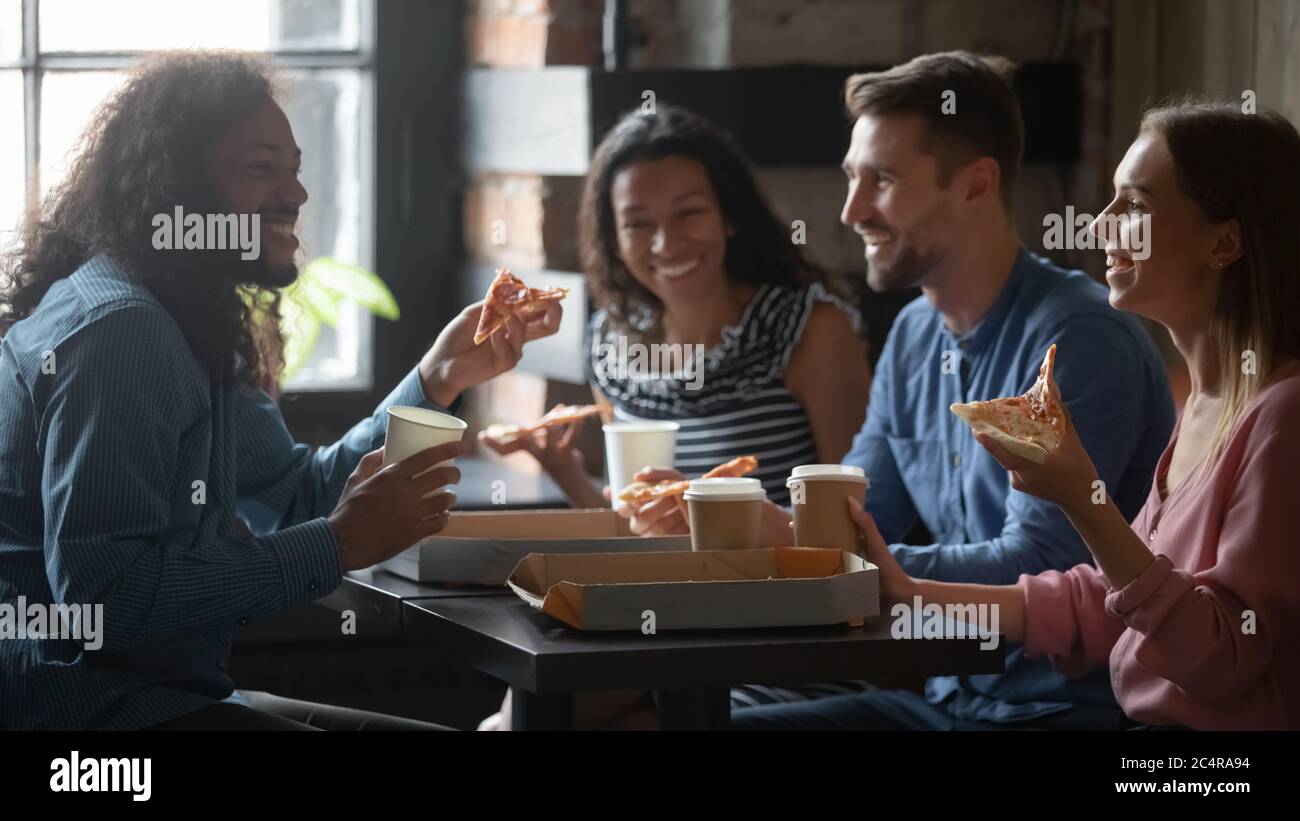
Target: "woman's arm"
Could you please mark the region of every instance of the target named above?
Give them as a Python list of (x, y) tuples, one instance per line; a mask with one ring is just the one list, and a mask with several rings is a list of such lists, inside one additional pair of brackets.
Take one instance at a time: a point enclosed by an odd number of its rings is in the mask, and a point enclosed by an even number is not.
[[(586, 470), (584, 455), (573, 444), (578, 432), (586, 420), (571, 423), (563, 428), (545, 428), (507, 443), (499, 443), (480, 432), (480, 442), (498, 454), (505, 455), (525, 450), (534, 457), (565, 494), (572, 506), (579, 509), (610, 507), (609, 500), (592, 482)], [(593, 387), (595, 403), (607, 408), (609, 402)]]
[(1068, 408), (1062, 405), (1065, 417), (1062, 440), (1041, 465), (1009, 452), (1002, 445), (983, 433), (975, 434), (976, 439), (1010, 473), (1011, 485), (1014, 489), (1054, 502), (1062, 509), (1091, 552), (1099, 568), (1114, 588), (1121, 589), (1139, 576), (1154, 561), (1154, 555), (1133, 530), (1106, 490), (1073, 425)]
[(802, 335), (793, 352), (785, 374), (786, 386), (805, 409), (810, 421), (820, 460), (824, 463), (838, 464), (848, 451), (864, 420), (871, 379), (865, 347), (846, 314), (832, 304), (820, 303), (812, 308)]
[(987, 585), (937, 582), (926, 580), (918, 580), (918, 594), (924, 603), (967, 605), (987, 604), (997, 608), (998, 616), (997, 622), (998, 630), (1008, 641), (1019, 643), (1024, 640), (1026, 626), (1025, 589), (1020, 585)]
[(924, 603), (968, 605), (988, 604), (998, 608), (998, 631), (1011, 642), (1020, 642), (1024, 639), (1026, 622), (1025, 591), (1021, 585), (990, 585), (938, 582), (910, 578), (894, 558), (870, 515), (865, 512), (857, 499), (846, 497), (850, 513), (861, 533), (864, 547), (864, 557), (878, 568), (881, 597), (890, 601), (911, 605), (916, 596)]
[(1104, 504), (1061, 505), (1070, 521), (1087, 545), (1102, 573), (1115, 589), (1122, 589), (1139, 576), (1154, 560), (1154, 555), (1135, 532), (1109, 496), (1105, 496)]

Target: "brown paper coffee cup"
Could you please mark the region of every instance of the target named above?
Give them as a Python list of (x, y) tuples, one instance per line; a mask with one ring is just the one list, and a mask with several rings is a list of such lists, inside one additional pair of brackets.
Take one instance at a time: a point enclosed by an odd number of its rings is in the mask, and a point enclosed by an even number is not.
[(869, 483), (862, 468), (838, 465), (806, 465), (795, 468), (786, 484), (791, 492), (796, 546), (829, 548), (854, 553), (859, 551), (859, 530), (850, 515), (846, 498), (852, 496), (863, 502)]
[(758, 547), (761, 521), (761, 509), (766, 493), (757, 479), (739, 478), (697, 479), (691, 482), (684, 497), (687, 502), (693, 550), (753, 549)]

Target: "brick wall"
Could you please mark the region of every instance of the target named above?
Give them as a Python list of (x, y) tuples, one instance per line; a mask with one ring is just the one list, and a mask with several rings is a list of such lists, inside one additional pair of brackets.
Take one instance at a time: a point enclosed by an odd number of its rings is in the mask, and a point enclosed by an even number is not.
[(601, 60), (601, 31), (603, 4), (601, 0), (467, 0), (466, 31), (466, 55), (471, 65), (507, 68), (533, 68), (548, 65), (593, 65)]

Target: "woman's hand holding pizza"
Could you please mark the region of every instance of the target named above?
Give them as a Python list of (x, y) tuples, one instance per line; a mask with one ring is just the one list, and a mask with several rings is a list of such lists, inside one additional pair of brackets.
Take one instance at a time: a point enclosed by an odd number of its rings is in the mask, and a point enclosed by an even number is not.
[(1098, 487), (1098, 476), (1095, 466), (1083, 446), (1063, 402), (1058, 402), (1062, 419), (1060, 442), (1047, 453), (1045, 460), (1039, 463), (1011, 452), (995, 438), (986, 433), (976, 431), (975, 438), (1010, 474), (1011, 486), (1015, 489), (1055, 503), (1067, 512), (1090, 503)]
[(547, 472), (554, 477), (578, 476), (585, 473), (583, 453), (573, 444), (581, 426), (581, 422), (571, 422), (566, 425), (542, 427), (505, 441), (501, 441), (490, 436), (487, 431), (480, 433), (479, 439), (488, 448), (501, 455), (524, 451), (532, 455)]
[(1022, 396), (950, 405), (953, 413), (970, 424), (976, 440), (1011, 474), (1011, 484), (1014, 489), (1057, 503), (1067, 513), (1091, 501), (1097, 489), (1097, 472), (1078, 437), (1054, 379), (1054, 366), (1057, 345), (1049, 346), (1034, 384)]
[[(628, 519), (631, 530), (639, 536), (672, 536), (689, 534), (689, 522), (685, 502), (680, 495), (667, 495), (644, 502), (614, 498), (614, 508), (619, 515)], [(672, 468), (647, 468), (634, 475), (634, 481), (653, 485), (663, 482), (685, 481), (685, 475)]]

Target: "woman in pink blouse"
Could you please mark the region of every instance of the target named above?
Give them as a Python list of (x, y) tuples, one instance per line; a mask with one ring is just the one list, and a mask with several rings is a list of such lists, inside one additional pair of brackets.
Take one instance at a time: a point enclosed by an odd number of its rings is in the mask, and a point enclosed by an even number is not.
[[(1109, 230), (1101, 217), (1090, 229), (1106, 244), (1111, 304), (1165, 324), (1190, 368), (1191, 392), (1157, 471), (1148, 501), (1131, 526), (1112, 503), (1069, 422), (1062, 442), (1041, 465), (1019, 458), (983, 435), (978, 439), (1010, 473), (1012, 487), (1059, 504), (1088, 545), (1097, 564), (1021, 578), (1014, 586), (946, 584), (908, 578), (894, 561), (869, 516), (850, 499), (871, 559), (880, 567), (883, 592), (893, 600), (960, 604), (985, 602), (999, 605), (1002, 632), (1033, 655), (1047, 655), (1061, 671), (1078, 675), (1108, 661), (1115, 693), (1126, 714), (1138, 723), (1203, 729), (1300, 729), (1300, 355), (1300, 134), (1282, 117), (1272, 113), (1244, 114), (1235, 106), (1196, 103), (1151, 110), (1115, 175), (1116, 197), (1105, 213), (1119, 217)], [(1134, 228), (1149, 216), (1145, 250)]]

